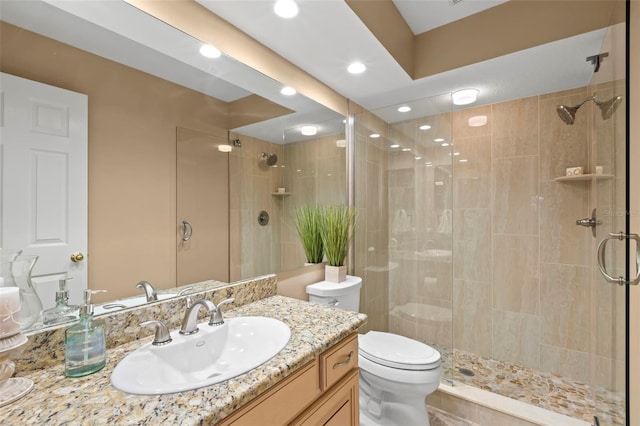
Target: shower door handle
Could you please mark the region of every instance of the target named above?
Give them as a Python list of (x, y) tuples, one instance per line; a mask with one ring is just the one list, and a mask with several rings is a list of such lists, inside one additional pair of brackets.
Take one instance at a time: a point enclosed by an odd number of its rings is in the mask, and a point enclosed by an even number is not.
[[(640, 236), (636, 234), (626, 234), (622, 232), (617, 233), (609, 233), (599, 244), (597, 250), (597, 260), (599, 269), (607, 282), (614, 283), (621, 285), (637, 285), (640, 281)], [(611, 276), (606, 270), (605, 253), (607, 242), (612, 239), (623, 240), (633, 239), (636, 243), (636, 276), (631, 280), (625, 280), (623, 276), (615, 277)]]
[(183, 223), (183, 232), (182, 239), (184, 242), (189, 241), (192, 235), (193, 231), (193, 229), (191, 225), (187, 220), (183, 220), (182, 225)]

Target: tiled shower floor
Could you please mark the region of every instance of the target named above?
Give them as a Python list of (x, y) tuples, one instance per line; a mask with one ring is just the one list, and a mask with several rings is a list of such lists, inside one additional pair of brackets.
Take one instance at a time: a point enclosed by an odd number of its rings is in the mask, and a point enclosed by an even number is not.
[[(503, 362), (484, 358), (467, 352), (455, 350), (454, 355), (456, 368), (453, 374), (454, 385), (461, 382), (485, 390), (537, 406), (548, 410), (592, 423), (595, 410), (593, 400), (593, 390), (585, 383), (552, 374), (536, 371), (522, 366), (507, 364)], [(615, 394), (599, 388), (597, 394), (599, 408), (598, 413), (600, 424), (607, 425), (624, 425), (624, 395)], [(451, 379), (451, 351), (441, 349), (444, 371), (444, 378)], [(461, 369), (466, 369), (474, 373), (473, 377), (462, 373)]]

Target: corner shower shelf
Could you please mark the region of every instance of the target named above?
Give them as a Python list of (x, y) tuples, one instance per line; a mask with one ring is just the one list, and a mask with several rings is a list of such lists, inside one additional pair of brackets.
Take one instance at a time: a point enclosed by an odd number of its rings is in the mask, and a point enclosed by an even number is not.
[(554, 181), (558, 182), (577, 181), (586, 181), (591, 180), (594, 176), (598, 180), (606, 180), (611, 179), (615, 176), (607, 174), (582, 174), (584, 175), (567, 176), (563, 176), (555, 178)]

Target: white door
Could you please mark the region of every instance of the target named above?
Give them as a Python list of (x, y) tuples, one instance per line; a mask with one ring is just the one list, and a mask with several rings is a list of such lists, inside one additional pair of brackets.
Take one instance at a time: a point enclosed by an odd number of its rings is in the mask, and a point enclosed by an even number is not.
[(69, 281), (70, 302), (76, 304), (81, 301), (83, 289), (87, 288), (87, 260), (72, 262), (71, 253), (87, 254), (87, 193), (88, 97), (84, 95), (0, 72), (0, 160), (1, 170), (0, 241), (2, 247), (22, 249), (24, 254), (31, 254), (40, 256), (33, 271), (33, 281), (45, 309), (54, 306), (58, 280), (67, 276), (74, 279)]

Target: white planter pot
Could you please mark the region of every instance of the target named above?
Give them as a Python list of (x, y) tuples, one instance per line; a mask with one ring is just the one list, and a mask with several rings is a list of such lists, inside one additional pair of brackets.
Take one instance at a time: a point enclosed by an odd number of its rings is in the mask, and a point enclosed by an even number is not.
[(346, 265), (340, 266), (333, 266), (325, 265), (325, 281), (333, 282), (338, 283), (346, 280), (346, 269), (347, 271)]

